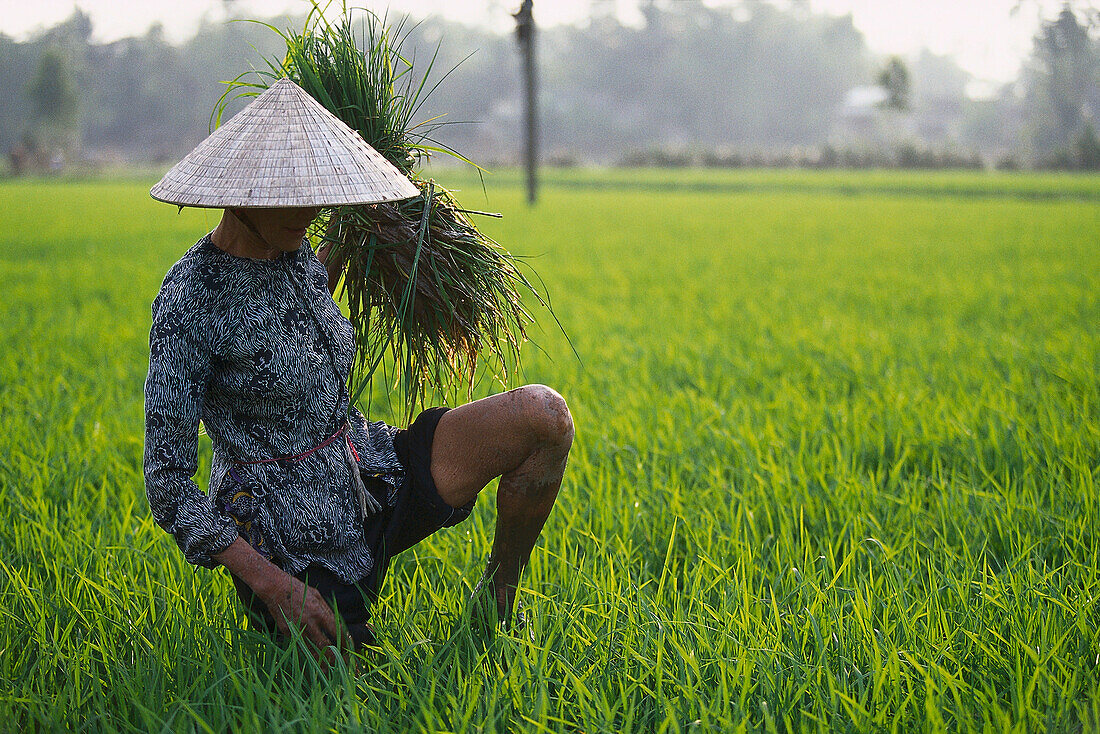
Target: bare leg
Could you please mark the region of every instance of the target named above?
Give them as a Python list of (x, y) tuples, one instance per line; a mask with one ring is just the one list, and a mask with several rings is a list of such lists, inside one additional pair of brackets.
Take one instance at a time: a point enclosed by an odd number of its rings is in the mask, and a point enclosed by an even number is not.
[(571, 416), (563, 398), (557, 393), (544, 385), (530, 385), (461, 406), (444, 414), (438, 424), (433, 442), (431, 472), (441, 497), (451, 506), (458, 507), (468, 502), (495, 477), (501, 476), (497, 496), (497, 525), (493, 548), (483, 581), (491, 579), (499, 617), (504, 621), (510, 618), (519, 578), (558, 494), (574, 432)]

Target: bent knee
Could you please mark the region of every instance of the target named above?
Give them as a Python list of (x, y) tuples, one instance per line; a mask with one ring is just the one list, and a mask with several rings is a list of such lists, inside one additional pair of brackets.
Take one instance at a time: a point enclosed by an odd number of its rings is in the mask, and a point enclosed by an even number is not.
[(565, 400), (557, 391), (545, 385), (533, 384), (518, 388), (514, 391), (524, 404), (524, 411), (528, 417), (532, 430), (542, 442), (567, 449), (571, 446), (574, 436), (574, 427), (572, 417)]

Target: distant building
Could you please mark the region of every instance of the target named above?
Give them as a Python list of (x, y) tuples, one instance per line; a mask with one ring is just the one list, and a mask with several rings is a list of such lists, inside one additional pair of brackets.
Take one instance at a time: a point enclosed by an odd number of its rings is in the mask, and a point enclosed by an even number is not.
[(888, 98), (886, 90), (879, 86), (857, 86), (848, 90), (845, 95), (841, 115), (846, 118), (866, 119), (874, 117)]
[(964, 136), (966, 105), (970, 103), (964, 91), (968, 77), (954, 66), (954, 62), (926, 53), (914, 65), (914, 85), (907, 110), (892, 109), (887, 106), (888, 94), (884, 87), (873, 85), (857, 86), (848, 90), (836, 112), (830, 140), (834, 145), (862, 148), (892, 148), (904, 143), (940, 150), (957, 149)]
[(830, 135), (830, 144), (847, 149), (891, 147), (903, 140), (910, 139), (916, 131), (913, 116), (910, 112), (890, 109), (884, 106), (889, 96), (884, 88), (874, 85), (852, 87), (845, 93), (842, 104), (837, 110)]

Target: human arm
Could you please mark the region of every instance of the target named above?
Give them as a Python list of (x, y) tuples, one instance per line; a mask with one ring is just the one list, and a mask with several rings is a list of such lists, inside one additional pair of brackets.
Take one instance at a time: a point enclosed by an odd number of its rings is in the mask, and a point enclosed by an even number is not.
[(213, 568), (216, 564), (211, 555), (227, 548), (238, 536), (236, 522), (225, 513), (217, 510), (193, 480), (197, 467), (197, 433), (211, 367), (210, 329), (199, 298), (189, 291), (183, 279), (170, 275), (153, 305), (153, 320), (150, 336), (150, 364), (145, 386), (145, 427), (144, 472), (147, 499), (155, 521), (173, 537), (190, 563)]
[(192, 479), (197, 470), (197, 432), (214, 359), (211, 344), (218, 342), (206, 310), (210, 297), (187, 286), (186, 279), (170, 274), (153, 305), (153, 321), (150, 336), (150, 367), (145, 386), (145, 410), (146, 424), (144, 465), (146, 493), (156, 523), (172, 535), (190, 563), (212, 568), (222, 564), (248, 584), (270, 609), (280, 629), (288, 632), (287, 620), (302, 622), (306, 637), (323, 650), (337, 640), (334, 615), (318, 593), (262, 557), (239, 536), (236, 520), (212, 503)]
[(316, 252), (316, 256), (325, 268), (327, 275), (327, 285), (328, 289), (333, 296), (340, 280), (344, 264), (344, 259), (336, 256), (331, 243), (326, 241), (320, 246)]
[(239, 537), (223, 551), (214, 555), (214, 559), (249, 586), (269, 610), (280, 632), (289, 637), (291, 622), (301, 627), (304, 637), (316, 646), (312, 651), (319, 656), (319, 650), (326, 650), (325, 659), (329, 662), (334, 662), (334, 655), (330, 648), (334, 645), (341, 650), (354, 650), (354, 642), (345, 628), (339, 631), (334, 612), (317, 590), (284, 571), (255, 550), (243, 538)]

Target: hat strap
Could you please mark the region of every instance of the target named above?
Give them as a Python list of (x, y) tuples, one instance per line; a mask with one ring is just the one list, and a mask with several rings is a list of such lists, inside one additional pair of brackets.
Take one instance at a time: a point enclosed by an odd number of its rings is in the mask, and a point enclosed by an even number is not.
[(229, 208), (228, 211), (240, 222), (262, 243), (271, 250), (275, 250), (279, 249), (270, 244), (257, 229), (250, 219), (241, 210), (239, 214), (237, 209)]

